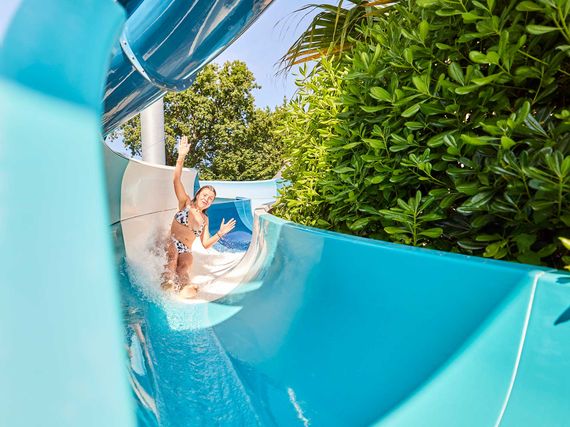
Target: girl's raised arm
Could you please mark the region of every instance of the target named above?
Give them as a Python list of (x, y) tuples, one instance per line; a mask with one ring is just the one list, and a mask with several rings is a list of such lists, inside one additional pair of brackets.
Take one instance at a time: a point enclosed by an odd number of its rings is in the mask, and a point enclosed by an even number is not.
[(176, 163), (173, 180), (175, 193), (178, 200), (179, 210), (183, 210), (186, 205), (189, 202), (190, 198), (185, 190), (181, 180), (182, 171), (185, 159), (190, 149), (190, 144), (186, 135), (182, 136), (179, 144), (178, 153), (178, 157)]

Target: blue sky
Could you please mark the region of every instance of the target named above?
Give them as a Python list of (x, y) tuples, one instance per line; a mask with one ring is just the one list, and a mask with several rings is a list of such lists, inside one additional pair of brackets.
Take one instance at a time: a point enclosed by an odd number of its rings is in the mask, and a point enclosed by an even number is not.
[(257, 107), (273, 107), (282, 103), (284, 95), (291, 100), (295, 90), (294, 79), (293, 75), (285, 76), (281, 75), (275, 76), (276, 68), (275, 64), (306, 28), (314, 13), (302, 20), (301, 19), (306, 12), (292, 13), (303, 6), (312, 3), (322, 3), (337, 4), (337, 1), (325, 0), (311, 2), (306, 0), (275, 0), (251, 26), (244, 34), (216, 58), (213, 62), (221, 64), (228, 60), (234, 60), (238, 59), (244, 61), (255, 76), (257, 83), (263, 87), (254, 92)]

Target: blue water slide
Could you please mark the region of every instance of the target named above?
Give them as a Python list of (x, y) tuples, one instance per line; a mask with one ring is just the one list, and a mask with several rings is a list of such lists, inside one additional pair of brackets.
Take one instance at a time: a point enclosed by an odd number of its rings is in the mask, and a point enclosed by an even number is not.
[[(191, 425), (250, 426), (566, 426), (570, 417), (570, 276), (559, 271), (385, 243), (318, 230), (287, 222), (259, 210), (253, 218), (248, 200), (227, 194), (208, 211), (212, 230), (223, 218), (236, 217), (240, 225), (207, 257), (233, 260), (191, 302), (162, 292), (153, 274), (160, 270), (159, 240), (177, 207), (171, 186), (172, 168), (125, 159), (101, 144), (101, 116), (108, 131), (168, 90), (187, 87), (196, 71), (254, 20), (269, 1), (219, 1), (5, 0), (0, 6), (0, 216), (2, 279), (0, 292), (0, 426), (187, 426)], [(182, 178), (187, 189), (196, 188), (196, 171), (185, 170)]]

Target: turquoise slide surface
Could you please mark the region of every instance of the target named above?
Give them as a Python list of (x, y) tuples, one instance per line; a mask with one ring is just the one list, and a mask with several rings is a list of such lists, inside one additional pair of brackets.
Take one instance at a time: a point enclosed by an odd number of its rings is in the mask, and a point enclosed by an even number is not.
[[(150, 426), (160, 418), (162, 425), (214, 425), (224, 419), (221, 425), (412, 426), (476, 426), (565, 425), (570, 411), (563, 397), (570, 389), (570, 342), (569, 276), (529, 266), (472, 258), (356, 238), (304, 227), (264, 214), (257, 216), (248, 255), (255, 260), (236, 289), (208, 304), (192, 304), (148, 297), (144, 287), (123, 273), (122, 288), (132, 316), (127, 326), (128, 334), (142, 348), (140, 357), (131, 359), (131, 374), (148, 402), (138, 408)], [(118, 230), (115, 250), (120, 254), (123, 244)], [(225, 206), (216, 216), (233, 214)]]
[[(116, 51), (120, 35), (146, 33), (140, 27), (121, 33), (130, 14), (138, 19), (160, 1), (122, 1), (128, 13), (114, 0), (4, 0), (0, 6), (0, 255), (0, 426), (185, 426), (194, 425), (251, 426), (568, 426), (570, 409), (570, 276), (562, 272), (373, 241), (303, 227), (263, 213), (252, 218), (244, 200), (224, 200), (211, 209), (212, 220), (230, 216), (240, 217), (239, 237), (218, 249), (233, 252), (252, 240), (241, 264), (249, 267), (228, 294), (216, 295), (212, 302), (193, 304), (153, 294), (128, 264), (129, 226), (151, 224), (163, 213), (149, 210), (136, 217), (122, 217), (130, 162), (107, 151), (101, 142), (101, 118), (116, 124), (115, 113), (125, 117), (148, 104), (178, 77), (184, 87), (193, 79), (186, 65), (163, 67), (164, 61), (136, 65), (154, 71), (147, 81), (125, 71)], [(176, 1), (176, 10), (194, 5), (194, 17), (218, 23), (213, 17), (229, 16), (233, 35), (218, 29), (202, 36), (209, 49), (195, 49), (193, 60), (206, 62), (248, 24), (267, 2), (236, 2), (232, 12), (223, 15), (223, 2)], [(133, 44), (133, 54), (140, 54), (149, 43)], [(124, 101), (139, 96), (134, 104)]]

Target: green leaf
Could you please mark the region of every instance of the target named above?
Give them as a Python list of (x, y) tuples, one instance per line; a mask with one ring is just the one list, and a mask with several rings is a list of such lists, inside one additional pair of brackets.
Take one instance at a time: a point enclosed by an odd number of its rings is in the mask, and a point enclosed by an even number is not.
[(348, 150), (357, 146), (360, 145), (360, 142), (352, 142), (347, 144), (342, 147), (343, 149)]
[(423, 8), (427, 8), (438, 4), (439, 0), (417, 0), (417, 4), (421, 7)]
[(461, 137), (462, 141), (468, 144), (473, 145), (481, 146), (488, 145), (495, 139), (491, 137), (481, 136), (476, 137), (462, 134)]
[(536, 35), (544, 34), (549, 32), (558, 31), (559, 29), (555, 27), (546, 26), (538, 25), (527, 25), (526, 30), (530, 33)]
[(489, 62), (486, 55), (478, 51), (470, 51), (469, 53), (469, 57), (473, 62), (478, 63), (489, 63)]
[(530, 114), (528, 114), (524, 121), (525, 125), (532, 131), (545, 137), (548, 137), (548, 135), (544, 129), (536, 119)]
[(569, 250), (570, 250), (570, 240), (569, 238), (559, 237), (559, 239), (562, 243), (565, 248)]
[(413, 76), (412, 79), (412, 83), (413, 81), (414, 85), (419, 92), (428, 94), (429, 93), (429, 89), (422, 78), (418, 76)]
[(370, 218), (366, 217), (368, 218), (362, 218), (355, 221), (351, 224), (349, 226), (350, 229), (354, 231), (357, 231), (362, 229), (368, 225), (370, 221)]
[(419, 235), (428, 237), (433, 238), (438, 238), (442, 235), (443, 231), (443, 229), (441, 228), (431, 228), (420, 232)]
[(472, 196), (477, 194), (480, 190), (480, 185), (477, 181), (472, 183), (464, 184), (460, 184), (456, 186), (457, 191), (464, 194)]
[(338, 167), (333, 169), (334, 172), (340, 174), (348, 173), (350, 172), (354, 172), (354, 168), (344, 166), (346, 167)]
[(373, 113), (386, 109), (386, 106), (362, 106), (361, 104), (360, 108), (364, 111), (368, 113)]
[(372, 87), (370, 90), (371, 96), (376, 99), (379, 100), (389, 102), (393, 101), (392, 100), (392, 98), (388, 91), (380, 87)]
[(371, 138), (363, 138), (362, 140), (372, 147), (373, 148), (378, 149), (382, 149), (386, 148), (385, 144), (386, 143), (382, 140)]
[(543, 258), (552, 255), (556, 250), (557, 249), (556, 244), (549, 244), (540, 249), (537, 253), (537, 255), (541, 258)]
[(476, 21), (483, 18), (483, 17), (477, 14), (470, 12), (465, 12), (467, 13), (462, 13), (462, 15), (463, 21), (467, 23)]
[(461, 15), (463, 12), (460, 10), (453, 9), (449, 8), (445, 8), (443, 9), (439, 9), (435, 11), (436, 15), (444, 17), (454, 16), (457, 15)]
[(481, 235), (477, 235), (475, 238), (476, 241), (481, 242), (493, 242), (501, 239), (502, 238), (499, 234), (495, 234), (489, 235), (483, 234)]
[(412, 64), (413, 62), (413, 54), (412, 49), (408, 48), (405, 48), (403, 52), (404, 59), (409, 63)]
[(498, 74), (494, 74), (484, 77), (480, 78), (472, 79), (472, 82), (479, 86), (487, 85), (488, 84), (494, 82), (498, 79), (503, 76), (503, 73), (496, 73)]
[(502, 136), (501, 139), (501, 145), (503, 149), (507, 150), (513, 146), (516, 145), (516, 142), (510, 138), (506, 136)]
[(444, 112), (443, 108), (439, 105), (435, 103), (424, 103), (420, 105), (420, 108), (421, 112), (428, 116), (431, 115), (437, 114), (441, 114)]
[(530, 107), (530, 102), (525, 100), (519, 109), (517, 110), (516, 115), (516, 122), (515, 120), (516, 125), (519, 125), (523, 123), (526, 119), (530, 111), (531, 105)]
[(385, 177), (386, 176), (378, 175), (371, 178), (370, 179), (370, 183), (373, 184), (377, 184), (383, 181), (384, 181)]
[(428, 22), (424, 20), (423, 19), (419, 26), (420, 37), (424, 42), (427, 37), (429, 30), (430, 27)]
[(543, 11), (543, 7), (531, 1), (523, 1), (517, 5), (516, 10), (523, 12), (538, 12)]
[(483, 255), (484, 257), (491, 258), (496, 257), (498, 253), (502, 246), (502, 242), (495, 242), (487, 246)]
[(384, 227), (384, 231), (389, 234), (405, 234), (409, 233), (408, 230), (398, 227)]
[(520, 77), (527, 78), (540, 78), (540, 71), (539, 69), (535, 67), (524, 66), (520, 66), (515, 69), (515, 75)]
[(498, 53), (494, 51), (489, 51), (486, 56), (487, 56), (487, 60), (488, 60), (490, 64), (499, 65), (500, 59), (500, 57)]
[(455, 89), (455, 93), (462, 95), (468, 94), (479, 89), (479, 86), (477, 85), (467, 85), (469, 86), (458, 87)]
[(420, 103), (416, 103), (404, 111), (401, 115), (406, 118), (410, 117), (414, 115), (419, 111), (420, 107)]
[(441, 50), (450, 50), (452, 47), (449, 45), (442, 43), (435, 43), (436, 47)]
[(472, 220), (471, 225), (473, 228), (477, 229), (481, 228), (490, 223), (490, 222), (494, 220), (494, 216), (492, 215), (482, 215), (478, 216)]
[(486, 246), (483, 244), (478, 243), (468, 240), (461, 240), (457, 242), (457, 243), (459, 247), (468, 250), (479, 250), (484, 248)]
[(448, 68), (449, 74), (454, 80), (462, 85), (466, 84), (465, 83), (465, 80), (462, 68), (461, 67), (458, 63), (454, 62), (452, 62), (449, 66)]
[(423, 129), (425, 126), (425, 124), (420, 122), (414, 121), (407, 121), (409, 122), (405, 122), (404, 124), (408, 129), (415, 130)]
[(483, 210), (492, 198), (493, 198), (494, 194), (492, 191), (482, 191), (482, 192), (472, 197), (466, 201), (458, 208), (457, 207), (458, 212), (465, 213), (470, 213), (476, 211)]

